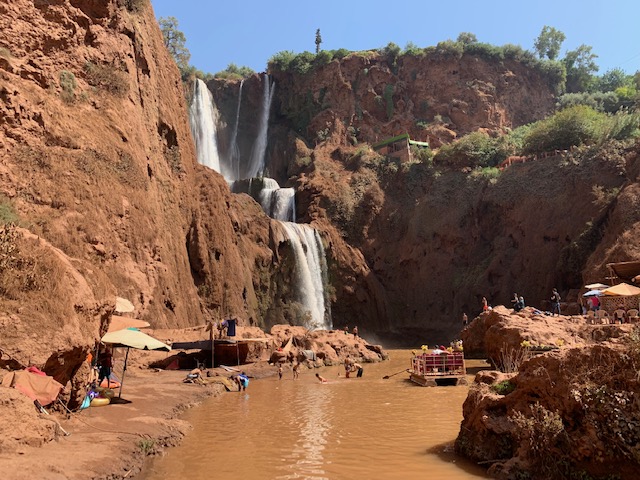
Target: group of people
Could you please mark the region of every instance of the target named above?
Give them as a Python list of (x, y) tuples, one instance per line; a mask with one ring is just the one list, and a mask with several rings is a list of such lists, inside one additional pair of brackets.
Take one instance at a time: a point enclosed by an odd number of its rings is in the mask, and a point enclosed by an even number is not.
[(514, 311), (518, 312), (525, 308), (525, 301), (522, 295), (519, 296), (517, 293), (514, 293), (514, 296), (511, 301), (512, 302)]
[[(556, 288), (553, 288), (550, 299), (551, 309), (551, 315), (553, 316), (557, 314), (559, 316), (561, 313), (560, 305), (561, 297)], [(516, 293), (515, 292), (511, 301), (512, 305), (515, 312), (519, 312), (525, 308), (526, 304), (523, 296)], [(491, 310), (486, 297), (483, 296), (481, 302), (483, 312)], [(598, 309), (600, 305), (597, 297), (593, 297), (592, 301), (594, 302), (592, 309), (594, 310)], [(468, 324), (468, 318), (466, 313), (463, 313), (462, 320), (463, 328)]]
[[(300, 363), (299, 362), (295, 362), (294, 364), (293, 362), (291, 369), (292, 369), (293, 377), (294, 380), (299, 378)], [(282, 363), (278, 363), (278, 376), (280, 380), (283, 378), (283, 368)]]
[[(358, 337), (358, 326), (354, 326), (352, 330), (352, 333), (354, 337)], [(346, 336), (349, 332), (349, 328), (348, 325), (345, 325), (343, 330)]]

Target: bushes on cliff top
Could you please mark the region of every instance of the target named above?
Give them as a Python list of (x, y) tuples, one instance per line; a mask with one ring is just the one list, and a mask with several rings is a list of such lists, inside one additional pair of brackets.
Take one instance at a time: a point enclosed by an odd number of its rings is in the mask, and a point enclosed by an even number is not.
[(503, 141), (491, 137), (485, 133), (479, 131), (468, 134), (452, 144), (444, 145), (434, 157), (434, 162), (456, 167), (465, 166), (477, 166), (486, 167), (495, 166), (507, 156)]
[(304, 75), (309, 72), (315, 67), (327, 64), (333, 60), (342, 58), (351, 52), (344, 49), (334, 51), (322, 50), (317, 55), (307, 51), (297, 54), (292, 51), (282, 51), (277, 53), (270, 58), (268, 62), (268, 71), (292, 72)]
[(218, 72), (213, 75), (215, 78), (228, 79), (234, 79), (241, 80), (249, 77), (256, 73), (254, 70), (246, 66), (242, 66), (240, 67), (233, 63), (230, 63), (226, 69)]

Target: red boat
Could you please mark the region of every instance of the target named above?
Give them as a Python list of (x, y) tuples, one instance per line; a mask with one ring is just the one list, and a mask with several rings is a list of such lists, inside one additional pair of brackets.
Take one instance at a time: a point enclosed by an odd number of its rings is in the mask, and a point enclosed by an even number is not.
[(410, 380), (415, 383), (422, 386), (459, 385), (467, 385), (466, 372), (463, 352), (435, 350), (416, 355), (411, 359)]

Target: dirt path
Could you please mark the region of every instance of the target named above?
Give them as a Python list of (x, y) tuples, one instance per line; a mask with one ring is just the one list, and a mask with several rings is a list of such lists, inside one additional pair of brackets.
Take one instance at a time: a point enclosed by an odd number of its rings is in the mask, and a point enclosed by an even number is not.
[(155, 450), (177, 444), (190, 427), (188, 423), (177, 418), (182, 411), (201, 402), (204, 398), (221, 393), (225, 389), (220, 385), (202, 386), (182, 383), (187, 371), (167, 371), (139, 370), (128, 373), (123, 389), (122, 397), (132, 402), (127, 404), (114, 404), (103, 407), (91, 407), (75, 414), (69, 419), (56, 416), (62, 427), (71, 435), (62, 436), (40, 448), (23, 445), (15, 453), (0, 452), (0, 470), (3, 478), (14, 480), (29, 480), (40, 479), (55, 480), (68, 479), (72, 480), (133, 478), (141, 469), (145, 455)]

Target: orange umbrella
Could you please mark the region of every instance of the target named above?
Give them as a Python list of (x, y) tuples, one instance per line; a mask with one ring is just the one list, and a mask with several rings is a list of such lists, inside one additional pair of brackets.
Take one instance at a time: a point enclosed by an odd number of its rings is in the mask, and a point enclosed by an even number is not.
[(626, 283), (622, 283), (606, 289), (601, 292), (605, 295), (612, 296), (629, 296), (640, 295), (640, 288)]

